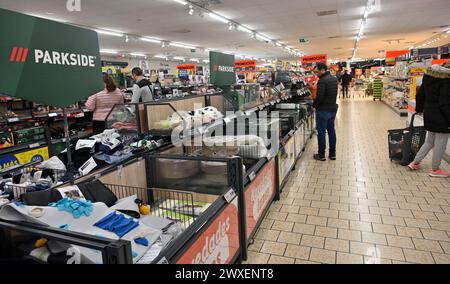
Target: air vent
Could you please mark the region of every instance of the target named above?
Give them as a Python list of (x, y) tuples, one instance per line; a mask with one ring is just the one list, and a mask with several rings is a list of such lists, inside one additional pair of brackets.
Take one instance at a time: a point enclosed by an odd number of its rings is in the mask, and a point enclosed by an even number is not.
[(188, 29), (182, 29), (180, 30), (175, 30), (171, 32), (179, 34), (184, 34), (191, 33), (192, 31)]
[(337, 39), (342, 37), (340, 36), (332, 36), (328, 37), (328, 39)]
[(320, 16), (325, 16), (337, 14), (339, 12), (336, 10), (330, 10), (326, 11), (321, 11), (317, 12), (317, 16), (322, 17)]

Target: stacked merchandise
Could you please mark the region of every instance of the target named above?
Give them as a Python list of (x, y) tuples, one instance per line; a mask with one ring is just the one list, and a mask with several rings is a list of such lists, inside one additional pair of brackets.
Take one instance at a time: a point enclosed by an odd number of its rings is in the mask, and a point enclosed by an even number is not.
[(410, 81), (408, 77), (408, 73), (409, 69), (406, 62), (397, 62), (396, 66), (387, 71), (389, 75), (384, 78), (383, 101), (390, 106), (395, 110), (401, 115), (406, 114), (406, 110), (407, 110), (410, 91)]
[(383, 83), (381, 78), (377, 78), (373, 80), (372, 86), (373, 98), (374, 100), (378, 99), (381, 100), (382, 96)]
[[(208, 208), (209, 203), (196, 204), (182, 200), (168, 199), (148, 205), (137, 197), (137, 191), (133, 192), (124, 187), (121, 191), (126, 192), (128, 196), (119, 200), (114, 192), (107, 186), (97, 180), (79, 185), (66, 187), (39, 192), (23, 194), (23, 202), (10, 203), (0, 208), (0, 217), (5, 220), (13, 221), (18, 220), (25, 220), (30, 223), (40, 224), (76, 233), (81, 233), (114, 240), (122, 239), (131, 242), (133, 263), (147, 264), (152, 262), (166, 246), (181, 234), (188, 225)], [(67, 263), (69, 259), (67, 251), (76, 248), (81, 254), (79, 262), (83, 264), (102, 264), (102, 256), (99, 252), (85, 247), (61, 243), (57, 241), (51, 241), (33, 238), (20, 239), (15, 247), (41, 262), (59, 264)], [(190, 216), (190, 223), (184, 223), (171, 217), (176, 214)], [(168, 213), (171, 209), (173, 213)], [(162, 194), (163, 192), (153, 194)]]

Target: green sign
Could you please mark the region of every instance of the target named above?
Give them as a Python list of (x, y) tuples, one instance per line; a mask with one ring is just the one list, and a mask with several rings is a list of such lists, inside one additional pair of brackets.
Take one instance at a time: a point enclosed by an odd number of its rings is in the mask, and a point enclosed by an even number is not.
[(102, 79), (101, 63), (97, 32), (26, 15), (6, 10), (0, 8), (0, 93), (51, 106), (63, 107), (83, 99), (105, 88)]
[(299, 41), (301, 43), (309, 43), (310, 41), (304, 38), (300, 38)]
[(211, 51), (210, 54), (210, 83), (219, 86), (229, 86), (236, 83), (235, 66), (235, 59), (234, 55), (230, 55)]

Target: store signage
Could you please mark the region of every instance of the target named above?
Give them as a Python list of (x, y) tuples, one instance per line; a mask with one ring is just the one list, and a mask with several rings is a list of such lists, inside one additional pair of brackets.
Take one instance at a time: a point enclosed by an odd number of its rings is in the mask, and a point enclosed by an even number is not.
[(313, 55), (305, 56), (301, 57), (301, 60), (302, 64), (307, 64), (321, 62), (327, 63), (327, 54), (315, 54), (317, 55)]
[(238, 73), (249, 73), (256, 72), (256, 68), (257, 62), (256, 60), (240, 60), (235, 62), (235, 66), (237, 74)]
[(409, 53), (411, 51), (407, 50), (397, 50), (395, 51), (386, 51), (386, 64), (389, 65), (395, 65), (396, 63), (396, 58), (400, 57)]
[(59, 107), (64, 107), (77, 101), (84, 99), (104, 88), (101, 73), (101, 65), (97, 32), (69, 25), (59, 23), (6, 10), (0, 8), (0, 66), (0, 70), (8, 70), (0, 75), (0, 92), (34, 102)]
[(178, 64), (177, 69), (196, 69), (196, 65), (194, 64), (184, 64), (183, 65), (179, 65)]
[(450, 61), (450, 59), (434, 59), (436, 60), (432, 60), (432, 65), (442, 65), (448, 61)]
[(4, 155), (0, 157), (0, 170), (6, 169), (18, 165), (22, 165), (34, 162), (41, 162), (49, 159), (49, 154), (48, 147), (44, 147), (42, 148), (36, 149), (12, 155)]
[(233, 202), (227, 205), (227, 207), (222, 211), (205, 231), (198, 236), (196, 241), (188, 248), (177, 262), (177, 264), (229, 264), (240, 248), (239, 237), (239, 228), (238, 215), (237, 198), (235, 198)]
[(228, 86), (236, 83), (235, 66), (235, 60), (234, 55), (230, 55), (211, 51), (210, 54), (210, 83), (219, 86)]
[(269, 205), (272, 201), (274, 197), (276, 189), (275, 168), (275, 163), (273, 158), (263, 169), (258, 175), (252, 182), (245, 192), (246, 215), (247, 231), (247, 239), (256, 228), (256, 225), (263, 216), (264, 211)]

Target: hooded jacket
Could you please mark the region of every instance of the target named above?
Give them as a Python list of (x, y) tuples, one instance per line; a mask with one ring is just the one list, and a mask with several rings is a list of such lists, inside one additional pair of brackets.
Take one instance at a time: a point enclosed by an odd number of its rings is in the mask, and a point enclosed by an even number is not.
[(438, 133), (450, 133), (450, 70), (450, 66), (446, 67), (437, 65), (434, 65), (429, 68), (424, 76), (422, 86), (421, 86), (416, 98), (416, 112), (421, 113), (423, 112), (424, 118), (424, 126), (427, 131)]
[(337, 102), (338, 86), (338, 81), (336, 77), (332, 76), (330, 72), (328, 71), (322, 75), (319, 80), (317, 86), (317, 93), (315, 101), (314, 99), (313, 107), (317, 109), (317, 111), (330, 112), (337, 112), (338, 108)]

